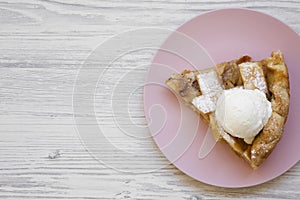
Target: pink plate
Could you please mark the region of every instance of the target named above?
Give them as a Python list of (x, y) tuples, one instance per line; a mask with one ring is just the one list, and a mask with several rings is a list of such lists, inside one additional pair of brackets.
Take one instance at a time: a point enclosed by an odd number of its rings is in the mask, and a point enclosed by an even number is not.
[[(270, 180), (284, 173), (299, 161), (300, 153), (300, 137), (299, 130), (300, 106), (300, 93), (296, 90), (300, 83), (300, 70), (299, 66), (300, 60), (300, 36), (282, 22), (268, 15), (255, 11), (243, 9), (223, 9), (206, 13), (196, 17), (184, 24), (171, 34), (154, 57), (152, 65), (150, 66), (144, 91), (144, 108), (150, 131), (158, 147), (168, 159), (179, 169), (191, 177), (208, 184), (225, 187), (245, 187), (260, 184)], [(284, 53), (290, 76), (291, 94), (290, 112), (282, 139), (267, 160), (256, 170), (251, 169), (246, 162), (234, 155), (226, 144), (218, 142), (206, 157), (199, 159), (198, 154), (207, 130), (205, 123), (200, 120), (198, 115), (180, 103), (176, 96), (165, 87), (165, 81), (173, 72), (180, 72), (186, 69), (203, 69), (212, 66), (216, 63), (237, 58), (246, 53), (257, 60), (267, 57), (273, 50), (280, 50)]]

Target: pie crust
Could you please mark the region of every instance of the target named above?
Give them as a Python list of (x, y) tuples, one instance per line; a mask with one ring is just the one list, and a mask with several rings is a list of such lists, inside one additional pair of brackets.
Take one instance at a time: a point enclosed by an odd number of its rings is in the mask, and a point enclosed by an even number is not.
[[(268, 157), (282, 137), (284, 126), (288, 116), (290, 97), (290, 92), (288, 70), (281, 51), (272, 52), (271, 57), (255, 62), (257, 70), (263, 75), (266, 85), (259, 88), (259, 86), (254, 84), (251, 85), (251, 77), (242, 73), (241, 64), (246, 63), (253, 62), (251, 56), (242, 56), (241, 58), (227, 62), (220, 63), (210, 69), (195, 71), (185, 70), (181, 73), (172, 75), (166, 82), (168, 86), (175, 94), (181, 98), (184, 103), (196, 112), (200, 114), (201, 118), (210, 126), (216, 141), (225, 141), (231, 148), (234, 152), (248, 162), (252, 168), (257, 169), (262, 163)], [(251, 144), (247, 144), (244, 140), (233, 136), (225, 132), (221, 126), (217, 122), (215, 116), (215, 112), (211, 112), (203, 113), (196, 108), (192, 102), (194, 98), (203, 95), (199, 84), (197, 78), (198, 75), (215, 71), (224, 90), (239, 87), (247, 87), (246, 89), (262, 89), (266, 94), (267, 99), (271, 102), (272, 108), (272, 113), (267, 123), (255, 138)]]

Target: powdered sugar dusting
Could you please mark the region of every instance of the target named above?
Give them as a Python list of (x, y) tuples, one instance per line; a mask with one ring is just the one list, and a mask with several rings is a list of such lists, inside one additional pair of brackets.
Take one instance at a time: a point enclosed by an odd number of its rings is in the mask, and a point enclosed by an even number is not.
[(192, 104), (198, 109), (204, 113), (208, 113), (214, 111), (216, 108), (216, 104), (214, 100), (214, 98), (212, 98), (208, 95), (202, 95), (197, 97), (192, 100)]
[(216, 72), (214, 70), (208, 72), (197, 74), (197, 78), (200, 88), (202, 95), (197, 97), (192, 100), (192, 104), (203, 113), (207, 113), (215, 111), (216, 107), (216, 103), (220, 94), (222, 93), (223, 89), (221, 85), (220, 81)]
[(244, 84), (244, 88), (247, 89), (252, 89), (250, 90), (258, 89), (264, 92), (268, 91), (267, 90), (267, 85), (264, 76), (262, 68), (255, 62), (244, 62), (246, 63), (241, 63), (239, 66), (242, 77)]
[(210, 95), (213, 93), (217, 93), (223, 90), (223, 89), (219, 80), (217, 73), (214, 71), (210, 71), (205, 73), (199, 73), (201, 74), (197, 75), (197, 79), (202, 93), (204, 95)]

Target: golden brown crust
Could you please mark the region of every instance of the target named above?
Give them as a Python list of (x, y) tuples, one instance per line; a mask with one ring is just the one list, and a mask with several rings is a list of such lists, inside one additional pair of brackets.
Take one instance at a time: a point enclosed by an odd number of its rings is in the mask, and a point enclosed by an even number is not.
[(266, 79), (268, 86), (269, 91), (271, 94), (272, 114), (268, 122), (265, 126), (260, 134), (256, 138), (251, 148), (250, 157), (251, 161), (250, 165), (254, 168), (257, 168), (269, 155), (273, 150), (282, 137), (284, 126), (287, 119), (289, 110), (290, 94), (289, 81), (288, 70), (284, 61), (283, 55), (280, 51), (272, 53), (272, 57), (266, 60)]
[(250, 159), (250, 163), (253, 168), (257, 168), (270, 154), (273, 150), (277, 143), (278, 143), (282, 136), (285, 121), (284, 117), (281, 116), (275, 112), (273, 112), (268, 122), (261, 133), (257, 136), (252, 145), (250, 150), (250, 154), (248, 158), (246, 159)]
[[(243, 158), (255, 169), (267, 158), (281, 138), (286, 120), (288, 115), (290, 95), (288, 71), (282, 54), (279, 50), (278, 52), (272, 52), (272, 57), (259, 61), (259, 65), (263, 68), (265, 79), (267, 83), (268, 89), (266, 93), (272, 105), (272, 114), (268, 122), (263, 129), (253, 141), (252, 145), (247, 144), (241, 139), (232, 136), (224, 131), (217, 123), (213, 112), (208, 114), (200, 113), (201, 115), (210, 126), (217, 142), (221, 139), (221, 138), (228, 143), (234, 152), (238, 155)], [(183, 99), (183, 101), (195, 110), (199, 112), (191, 103), (192, 99), (201, 94), (199, 87), (196, 83), (196, 76), (202, 71), (184, 71), (183, 73), (172, 76), (166, 83), (173, 91)], [(222, 82), (225, 89), (228, 89), (244, 85), (243, 83), (238, 65), (242, 63), (251, 61), (251, 57), (247, 56), (244, 56), (239, 59), (228, 62), (223, 62), (207, 70), (216, 70)]]

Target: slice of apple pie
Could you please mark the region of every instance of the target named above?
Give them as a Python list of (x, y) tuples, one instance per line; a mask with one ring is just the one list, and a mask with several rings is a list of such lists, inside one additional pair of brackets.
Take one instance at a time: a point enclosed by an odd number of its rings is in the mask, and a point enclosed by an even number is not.
[(283, 133), (284, 126), (288, 116), (290, 96), (288, 71), (281, 51), (272, 52), (271, 57), (258, 61), (252, 61), (251, 57), (247, 56), (228, 62), (224, 62), (206, 70), (192, 71), (186, 70), (179, 74), (172, 75), (166, 82), (169, 88), (177, 95), (181, 98), (184, 103), (200, 114), (203, 120), (209, 124), (216, 141), (223, 140), (228, 143), (234, 152), (238, 155), (243, 158), (255, 169), (267, 158), (281, 138)]

